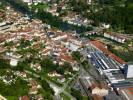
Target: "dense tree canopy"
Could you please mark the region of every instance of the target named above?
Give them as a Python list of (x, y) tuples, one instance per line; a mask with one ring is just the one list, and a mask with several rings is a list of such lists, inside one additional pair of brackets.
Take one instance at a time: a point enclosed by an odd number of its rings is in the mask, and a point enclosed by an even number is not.
[(73, 96), (78, 100), (83, 100), (81, 95), (80, 91), (73, 88), (71, 88), (71, 95)]
[(72, 51), (72, 56), (75, 60), (80, 61), (81, 55), (79, 51), (74, 51), (73, 53)]
[(10, 68), (8, 67), (10, 67), (9, 62), (9, 61), (4, 59), (0, 59), (0, 69)]
[[(125, 30), (125, 33), (131, 33), (132, 35), (133, 31), (133, 23), (132, 25), (133, 21), (133, 4), (128, 4), (128, 5), (124, 7), (118, 6), (112, 7), (114, 8), (106, 7), (102, 9), (102, 10), (95, 13), (94, 16), (96, 16), (91, 18), (94, 18), (95, 21), (108, 23), (111, 24), (112, 28), (116, 30)], [(91, 16), (93, 16), (92, 14)]]
[[(92, 4), (94, 5), (88, 5), (86, 2), (86, 0), (70, 0), (69, 3), (69, 4), (72, 8), (72, 10), (83, 15), (83, 16), (88, 18), (89, 19), (95, 20), (94, 21), (93, 25), (97, 25), (98, 27), (99, 23), (103, 22), (109, 24), (111, 24), (113, 30), (114, 28), (114, 31), (122, 31), (123, 33), (127, 33), (132, 34), (133, 32), (133, 1), (131, 0), (94, 0), (96, 1)], [(90, 12), (87, 11), (91, 10), (90, 11)]]
[(41, 84), (43, 89), (53, 95), (54, 95), (54, 92), (52, 88), (51, 88), (46, 80), (41, 80)]
[(8, 98), (12, 96), (13, 96), (18, 98), (20, 96), (29, 94), (28, 93), (29, 86), (28, 88), (27, 83), (27, 82), (21, 79), (17, 79), (16, 82), (11, 84), (12, 85), (8, 85), (4, 84), (1, 80), (0, 83), (0, 94), (1, 94), (6, 97)]

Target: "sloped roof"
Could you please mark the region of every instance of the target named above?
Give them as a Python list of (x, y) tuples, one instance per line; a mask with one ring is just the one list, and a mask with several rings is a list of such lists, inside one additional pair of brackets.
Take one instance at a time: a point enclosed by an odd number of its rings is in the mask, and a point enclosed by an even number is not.
[(104, 53), (108, 55), (113, 59), (120, 63), (121, 64), (125, 64), (125, 61), (124, 61), (120, 58), (114, 54), (112, 53), (107, 49), (105, 44), (99, 41), (91, 41), (91, 45), (92, 43), (93, 45)]

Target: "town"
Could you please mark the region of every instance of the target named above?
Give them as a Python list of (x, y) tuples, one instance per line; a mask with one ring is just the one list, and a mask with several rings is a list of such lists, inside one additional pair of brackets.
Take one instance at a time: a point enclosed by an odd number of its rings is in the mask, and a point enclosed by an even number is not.
[[(133, 100), (133, 58), (133, 35), (114, 32), (109, 30), (110, 26), (109, 24), (101, 23), (100, 26), (92, 26), (93, 20), (85, 18), (79, 13), (71, 11), (68, 4), (69, 0), (21, 0), (22, 6), (26, 4), (27, 9), (29, 9), (29, 12), (23, 14), (22, 8), (16, 9), (17, 2), (18, 0), (13, 4), (12, 0), (7, 3), (0, 1), (0, 100), (67, 100)], [(88, 0), (86, 4), (91, 5), (93, 2), (93, 0)], [(120, 55), (123, 53), (124, 55)]]

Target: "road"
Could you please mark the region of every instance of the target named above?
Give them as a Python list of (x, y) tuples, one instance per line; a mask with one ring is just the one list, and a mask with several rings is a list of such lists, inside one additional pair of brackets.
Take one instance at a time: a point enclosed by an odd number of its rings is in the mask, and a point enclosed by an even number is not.
[[(65, 90), (68, 86), (69, 87), (70, 82), (71, 82), (76, 79), (74, 78), (79, 75), (80, 71), (78, 72), (74, 75), (73, 76), (70, 80), (65, 83), (63, 87), (60, 87), (54, 83), (49, 80), (46, 79), (47, 83), (48, 82), (55, 92), (55, 95), (61, 95), (59, 94), (63, 93), (70, 98), (72, 99), (70, 100), (76, 100), (72, 95)], [(39, 74), (33, 73), (31, 71), (25, 70), (25, 72), (31, 75), (32, 75), (37, 78), (41, 76), (37, 75)]]
[(56, 92), (55, 95), (61, 95), (59, 94), (63, 93), (70, 98), (72, 99), (70, 100), (76, 100), (71, 94), (64, 90), (65, 88), (64, 87), (60, 87), (54, 83), (48, 80), (46, 80), (54, 90)]
[[(89, 58), (88, 61), (89, 65), (90, 65), (88, 69), (86, 69), (86, 73), (87, 71), (89, 75), (94, 79), (95, 79), (95, 81), (99, 83), (103, 81), (103, 78), (99, 75), (97, 70), (95, 66), (93, 66)], [(86, 57), (87, 59), (87, 55), (92, 52), (95, 52), (96, 51), (95, 48), (94, 48), (90, 45), (89, 45), (85, 48), (81, 51), (81, 52), (85, 59)]]

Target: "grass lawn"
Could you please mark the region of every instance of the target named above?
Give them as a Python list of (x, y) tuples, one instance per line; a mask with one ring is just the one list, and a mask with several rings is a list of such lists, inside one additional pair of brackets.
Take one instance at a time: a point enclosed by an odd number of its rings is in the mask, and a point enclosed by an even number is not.
[(18, 100), (18, 97), (14, 96), (9, 96), (8, 95), (7, 100)]
[(63, 99), (64, 100), (72, 100), (70, 98), (63, 93), (60, 94)]
[(68, 91), (66, 92), (71, 93), (71, 90), (69, 86), (68, 85), (65, 89), (65, 91)]
[(82, 96), (82, 99), (84, 100), (88, 100), (88, 97), (84, 96)]

